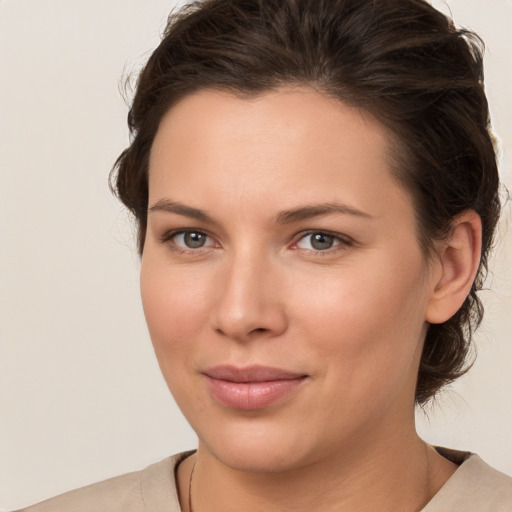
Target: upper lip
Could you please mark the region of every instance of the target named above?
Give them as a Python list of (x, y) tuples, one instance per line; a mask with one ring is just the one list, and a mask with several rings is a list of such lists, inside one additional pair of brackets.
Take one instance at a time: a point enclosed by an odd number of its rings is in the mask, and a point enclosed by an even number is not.
[(259, 365), (254, 365), (243, 367), (238, 367), (230, 365), (221, 365), (206, 369), (203, 373), (209, 377), (215, 379), (241, 383), (248, 382), (260, 382), (282, 380), (291, 380), (306, 377), (306, 374), (291, 371), (283, 369)]

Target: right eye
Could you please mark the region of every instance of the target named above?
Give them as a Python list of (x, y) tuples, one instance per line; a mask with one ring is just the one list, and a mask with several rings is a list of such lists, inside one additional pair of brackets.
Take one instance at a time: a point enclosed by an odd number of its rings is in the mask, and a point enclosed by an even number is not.
[(205, 233), (197, 230), (185, 230), (183, 231), (177, 232), (167, 237), (167, 240), (171, 241), (178, 247), (182, 249), (186, 249), (191, 250), (215, 246), (215, 242)]

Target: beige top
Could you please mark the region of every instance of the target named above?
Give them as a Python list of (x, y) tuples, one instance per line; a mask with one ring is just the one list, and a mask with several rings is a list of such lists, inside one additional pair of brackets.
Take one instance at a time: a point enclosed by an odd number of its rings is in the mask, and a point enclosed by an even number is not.
[[(72, 491), (17, 512), (181, 512), (176, 490), (175, 469), (181, 461), (193, 452), (185, 452), (165, 459), (149, 466), (142, 471), (130, 473), (113, 478)], [(478, 455), (437, 448), (442, 455), (460, 465), (458, 469), (437, 494), (421, 512), (512, 512), (512, 478), (491, 468)]]

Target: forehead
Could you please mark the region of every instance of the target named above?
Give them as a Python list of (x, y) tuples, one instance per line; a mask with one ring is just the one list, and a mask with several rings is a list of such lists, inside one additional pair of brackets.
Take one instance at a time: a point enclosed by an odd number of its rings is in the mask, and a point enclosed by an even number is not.
[[(242, 140), (247, 134), (251, 135), (253, 143), (260, 143), (271, 137), (287, 138), (289, 141), (307, 138), (314, 142), (320, 139), (328, 142), (333, 138), (347, 138), (350, 132), (357, 131), (359, 138), (371, 139), (383, 149), (389, 146), (390, 137), (386, 129), (379, 123), (364, 109), (349, 105), (337, 99), (305, 86), (295, 87), (283, 86), (283, 87), (250, 96), (243, 96), (224, 91), (205, 89), (186, 96), (171, 108), (163, 117), (152, 148), (152, 155), (158, 148), (158, 139), (164, 135), (185, 138), (208, 135), (209, 140), (217, 134), (217, 142), (228, 142), (236, 138)], [(249, 149), (249, 145), (245, 144), (243, 149)]]
[(156, 196), (166, 193), (182, 193), (187, 199), (208, 200), (208, 194), (225, 192), (243, 197), (247, 207), (252, 199), (257, 203), (263, 196), (268, 201), (273, 197), (281, 204), (300, 200), (310, 202), (321, 200), (352, 202), (356, 208), (370, 207), (377, 211), (382, 194), (397, 195), (397, 190), (402, 188), (394, 177), (391, 166), (391, 137), (384, 127), (363, 110), (343, 103), (307, 87), (283, 88), (248, 98), (242, 98), (229, 93), (209, 90), (200, 91), (185, 98), (168, 111), (163, 118), (153, 144), (150, 159), (150, 199), (159, 200)]

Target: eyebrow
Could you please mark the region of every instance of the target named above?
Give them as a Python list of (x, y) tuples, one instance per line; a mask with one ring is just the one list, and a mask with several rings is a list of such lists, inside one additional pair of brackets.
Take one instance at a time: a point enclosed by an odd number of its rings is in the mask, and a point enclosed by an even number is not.
[(163, 198), (159, 200), (148, 209), (148, 212), (163, 212), (172, 213), (193, 218), (199, 221), (210, 223), (215, 223), (214, 219), (204, 210), (189, 206), (182, 203)]
[[(276, 223), (281, 224), (286, 224), (321, 216), (338, 213), (339, 214), (351, 215), (363, 218), (373, 218), (367, 213), (342, 203), (324, 203), (311, 205), (307, 205), (279, 212), (276, 218)], [(148, 212), (163, 212), (176, 214), (196, 219), (196, 220), (208, 223), (216, 223), (215, 219), (206, 211), (201, 209), (189, 206), (179, 202), (164, 198), (159, 200), (148, 209)]]
[(280, 224), (285, 224), (330, 214), (339, 213), (347, 215), (351, 215), (363, 218), (373, 218), (370, 214), (357, 209), (342, 203), (325, 203), (312, 205), (308, 205), (280, 212), (275, 221)]

